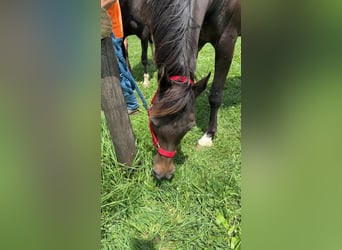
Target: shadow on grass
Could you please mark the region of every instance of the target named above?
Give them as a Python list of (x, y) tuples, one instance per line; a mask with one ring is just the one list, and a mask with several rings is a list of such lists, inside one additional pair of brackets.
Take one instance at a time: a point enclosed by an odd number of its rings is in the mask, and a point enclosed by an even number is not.
[(178, 147), (176, 156), (175, 156), (174, 160), (174, 164), (179, 165), (185, 164), (183, 163), (188, 159), (188, 155), (186, 155), (183, 153), (181, 143)]
[(148, 240), (132, 238), (130, 242), (130, 249), (135, 250), (156, 250), (156, 248), (153, 240)]
[[(138, 63), (134, 65), (131, 64), (132, 71), (136, 81), (139, 82), (143, 82), (144, 80), (143, 76), (144, 72), (144, 68), (143, 65), (139, 59), (139, 63)], [(150, 78), (153, 76), (156, 71), (156, 68), (151, 59), (148, 59), (148, 61), (147, 70), (150, 76)]]
[[(241, 104), (241, 76), (236, 76), (231, 78), (226, 79), (223, 96), (223, 100), (220, 109), (226, 109), (232, 106)], [(196, 105), (195, 103), (196, 111), (196, 125), (204, 132), (206, 131), (209, 121), (210, 106), (208, 99), (209, 94), (212, 83), (207, 88), (196, 100)]]

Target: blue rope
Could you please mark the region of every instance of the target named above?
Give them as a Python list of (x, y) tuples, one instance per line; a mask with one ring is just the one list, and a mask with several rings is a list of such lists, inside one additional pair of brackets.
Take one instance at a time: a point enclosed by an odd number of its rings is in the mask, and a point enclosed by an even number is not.
[(122, 41), (122, 39), (116, 39), (113, 34), (114, 33), (111, 33), (112, 43), (113, 41), (113, 46), (116, 52), (116, 56), (118, 61), (118, 65), (120, 69), (120, 75), (124, 76), (129, 82), (125, 82), (127, 86), (121, 82), (121, 83), (123, 90), (127, 92), (128, 94), (135, 89), (137, 92), (143, 104), (144, 108), (148, 111), (149, 107), (141, 91), (131, 73), (126, 65), (126, 61), (122, 53), (121, 47)]
[(137, 82), (134, 82), (135, 86), (135, 88), (141, 100), (146, 111), (148, 112), (149, 108), (149, 107), (140, 89), (136, 83)]

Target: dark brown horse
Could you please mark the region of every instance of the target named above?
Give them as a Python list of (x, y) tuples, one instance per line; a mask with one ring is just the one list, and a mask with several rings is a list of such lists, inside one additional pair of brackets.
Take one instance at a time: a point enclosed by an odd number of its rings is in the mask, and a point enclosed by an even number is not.
[(156, 178), (161, 179), (165, 178), (170, 179), (175, 171), (173, 160), (178, 145), (183, 137), (195, 123), (194, 107), (195, 98), (205, 89), (210, 75), (194, 84), (197, 55), (201, 48), (207, 43), (211, 43), (215, 49), (215, 70), (213, 82), (209, 97), (210, 111), (209, 124), (206, 132), (198, 144), (210, 146), (217, 129), (217, 113), (222, 101), (224, 84), (231, 64), (236, 40), (241, 33), (241, 17), (240, 0), (144, 0), (143, 13), (152, 35), (155, 47), (155, 59), (158, 70), (158, 89), (154, 98), (149, 112), (150, 120), (150, 128), (154, 144), (157, 148), (158, 153), (154, 158), (154, 164), (152, 172)]
[[(149, 82), (149, 76), (147, 68), (148, 62), (148, 56), (147, 54), (149, 41), (151, 45), (152, 43), (150, 33), (147, 27), (144, 23), (142, 18), (140, 12), (142, 5), (145, 0), (119, 0), (122, 16), (123, 25), (124, 33), (124, 38), (131, 35), (135, 35), (139, 37), (141, 41), (141, 47), (142, 51), (141, 58), (141, 62), (144, 68), (144, 81), (143, 85), (144, 87), (148, 86)], [(126, 58), (129, 63), (128, 56), (128, 52), (125, 48), (126, 52)]]

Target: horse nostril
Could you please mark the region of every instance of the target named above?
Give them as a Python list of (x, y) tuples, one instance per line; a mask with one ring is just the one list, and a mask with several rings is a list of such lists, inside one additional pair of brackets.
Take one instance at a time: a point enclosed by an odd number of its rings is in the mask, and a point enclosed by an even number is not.
[(169, 174), (171, 175), (167, 176), (167, 179), (170, 180), (173, 178), (173, 174)]
[(152, 169), (152, 173), (156, 178), (157, 176), (158, 175), (154, 169)]

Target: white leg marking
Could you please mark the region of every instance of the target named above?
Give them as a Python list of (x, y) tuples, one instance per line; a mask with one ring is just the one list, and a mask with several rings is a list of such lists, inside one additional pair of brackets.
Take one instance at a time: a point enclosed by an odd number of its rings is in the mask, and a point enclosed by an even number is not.
[(145, 88), (149, 86), (149, 74), (148, 73), (144, 73), (144, 78), (143, 87), (145, 87)]
[(207, 134), (206, 132), (200, 140), (198, 140), (198, 144), (201, 146), (206, 147), (211, 147), (213, 143), (212, 142), (212, 138), (207, 135)]

